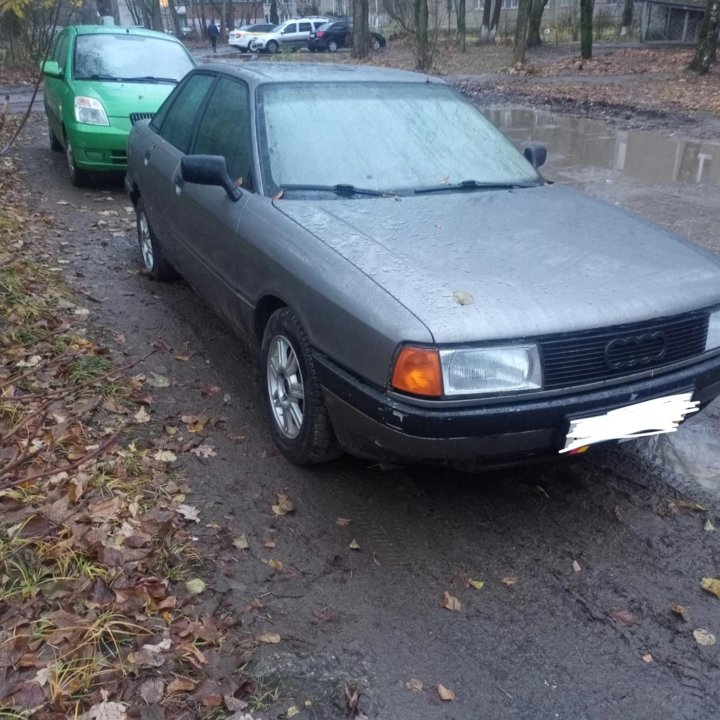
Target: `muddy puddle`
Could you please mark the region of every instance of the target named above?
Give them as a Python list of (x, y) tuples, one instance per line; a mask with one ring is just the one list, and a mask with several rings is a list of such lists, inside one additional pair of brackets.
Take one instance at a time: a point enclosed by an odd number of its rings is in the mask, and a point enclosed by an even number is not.
[(627, 177), (650, 183), (669, 182), (720, 184), (720, 143), (687, 140), (634, 130), (615, 130), (601, 121), (566, 116), (524, 108), (484, 109), (487, 117), (519, 147), (531, 141), (545, 143), (555, 166), (581, 166), (615, 170)]

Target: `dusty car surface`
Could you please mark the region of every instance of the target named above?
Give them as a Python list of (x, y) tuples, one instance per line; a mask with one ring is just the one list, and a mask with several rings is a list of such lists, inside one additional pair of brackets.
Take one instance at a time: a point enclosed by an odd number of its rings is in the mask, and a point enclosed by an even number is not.
[(476, 109), (442, 81), (413, 73), (368, 67), (259, 62), (239, 68), (209, 64), (185, 77), (151, 122), (136, 123), (129, 140), (126, 187), (136, 209), (140, 248), (146, 272), (156, 280), (172, 279), (179, 272), (218, 313), (260, 351), (263, 390), (269, 421), (280, 450), (296, 463), (330, 460), (345, 450), (359, 457), (393, 461), (449, 463), (469, 470), (582, 451), (592, 444), (669, 431), (720, 393), (720, 265), (710, 255), (663, 230), (614, 207), (545, 181), (536, 169), (546, 157), (542, 146), (529, 146), (522, 155)]

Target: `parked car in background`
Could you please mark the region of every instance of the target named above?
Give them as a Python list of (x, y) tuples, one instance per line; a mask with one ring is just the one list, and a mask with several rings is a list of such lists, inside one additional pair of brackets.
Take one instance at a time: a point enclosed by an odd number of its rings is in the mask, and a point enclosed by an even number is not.
[(48, 121), (50, 143), (53, 150), (65, 152), (72, 185), (82, 185), (89, 181), (91, 172), (123, 172), (126, 167), (127, 138), (133, 123), (142, 118), (151, 118), (174, 87), (195, 64), (191, 56), (182, 43), (171, 35), (138, 28), (126, 28), (110, 26), (67, 26), (56, 37), (48, 62), (43, 63), (44, 85), (44, 105)]
[[(310, 33), (308, 44), (308, 49), (313, 52), (323, 51), (334, 52), (343, 47), (352, 47), (353, 39), (352, 37), (353, 27), (351, 23), (344, 21), (337, 21), (327, 23), (321, 26), (315, 31)], [(385, 39), (379, 32), (371, 31), (371, 46), (375, 51), (385, 47), (386, 43)]]
[[(477, 109), (443, 81), (424, 74), (356, 65), (257, 63), (205, 66), (190, 73), (149, 123), (137, 123), (129, 137), (126, 188), (135, 207), (142, 262), (150, 278), (167, 281), (178, 271), (221, 316), (260, 350), (263, 399), (277, 446), (295, 463), (328, 461), (344, 450), (361, 457), (389, 462), (433, 462), (474, 469), (585, 451), (591, 445), (674, 431), (682, 420), (720, 395), (720, 261), (697, 247), (618, 208), (543, 179), (537, 169), (545, 159), (545, 147), (532, 144), (521, 154)], [(308, 148), (331, 148), (332, 162), (309, 162)]]
[(315, 31), (321, 26), (329, 22), (327, 17), (308, 17), (298, 19), (288, 20), (278, 26), (272, 31), (258, 36), (252, 39), (249, 45), (251, 51), (274, 53), (280, 52), (282, 48), (295, 50), (306, 47), (311, 32)]
[(230, 31), (228, 38), (228, 45), (236, 48), (242, 52), (248, 52), (250, 43), (253, 38), (264, 33), (272, 32), (277, 26), (273, 24), (263, 23), (252, 24), (241, 26), (240, 28)]

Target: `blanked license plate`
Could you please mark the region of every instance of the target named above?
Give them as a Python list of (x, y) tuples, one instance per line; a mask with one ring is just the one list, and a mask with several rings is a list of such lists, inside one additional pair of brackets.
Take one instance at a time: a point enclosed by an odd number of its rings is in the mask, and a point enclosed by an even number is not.
[(613, 440), (623, 440), (674, 432), (687, 415), (699, 411), (699, 402), (692, 400), (693, 391), (691, 391), (646, 401), (613, 410), (601, 415), (571, 419), (564, 448), (558, 452), (565, 453), (593, 444)]

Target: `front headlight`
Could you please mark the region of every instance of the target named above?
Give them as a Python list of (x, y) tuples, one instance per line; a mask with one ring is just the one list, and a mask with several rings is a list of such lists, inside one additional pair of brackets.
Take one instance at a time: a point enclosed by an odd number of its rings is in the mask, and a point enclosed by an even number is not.
[(441, 349), (439, 354), (445, 395), (452, 396), (506, 392), (540, 389), (542, 385), (542, 370), (537, 346), (533, 344), (474, 348)]
[(95, 125), (109, 125), (109, 121), (105, 110), (101, 102), (95, 98), (83, 96), (77, 96), (74, 101), (74, 112), (76, 121), (79, 123)]
[(720, 310), (716, 310), (710, 314), (708, 328), (705, 350), (706, 352), (720, 347)]

